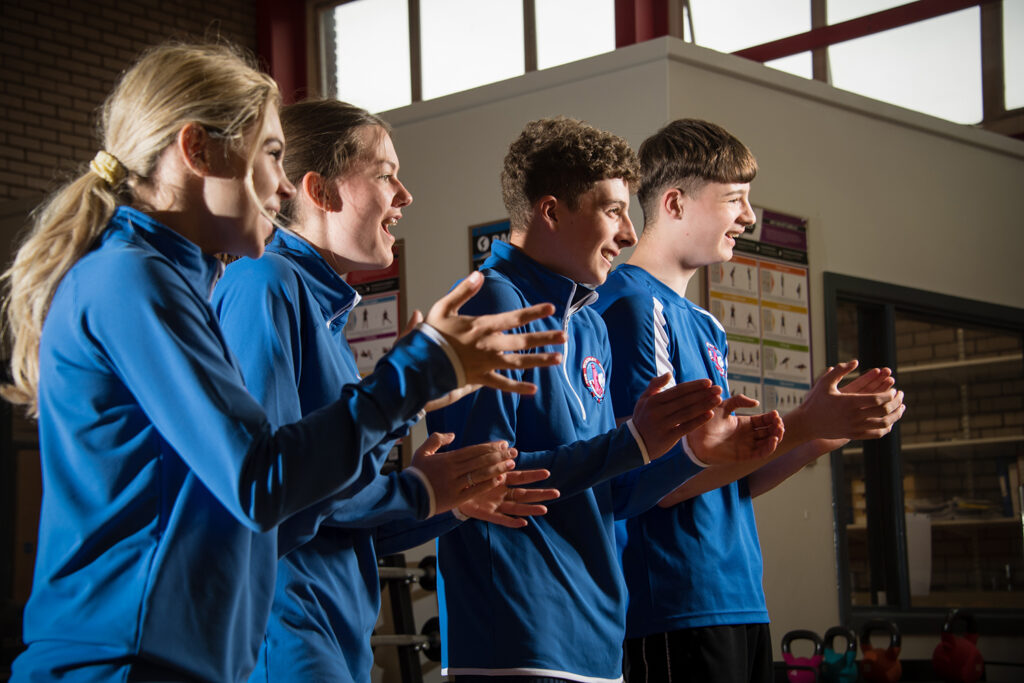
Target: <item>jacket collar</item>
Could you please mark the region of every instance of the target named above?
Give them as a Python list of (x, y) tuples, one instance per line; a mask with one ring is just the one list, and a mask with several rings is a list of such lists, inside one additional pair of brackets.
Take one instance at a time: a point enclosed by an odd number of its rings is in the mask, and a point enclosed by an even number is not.
[(209, 301), (212, 295), (213, 289), (224, 270), (224, 264), (216, 257), (204, 254), (197, 245), (175, 231), (146, 214), (134, 208), (122, 205), (116, 208), (102, 239), (120, 238), (130, 242), (142, 243), (172, 262), (199, 296)]
[(532, 302), (551, 302), (556, 308), (555, 315), (564, 320), (585, 306), (594, 303), (598, 297), (597, 291), (556, 273), (537, 262), (520, 249), (505, 242), (496, 240), (492, 244), (491, 256), (482, 265), (504, 272), (510, 271), (515, 274), (517, 282)]
[(304, 282), (321, 309), (328, 326), (344, 325), (348, 315), (359, 302), (361, 297), (334, 269), (330, 267), (319, 252), (307, 241), (295, 233), (285, 229), (277, 229), (271, 242), (267, 247), (267, 251), (286, 256), (303, 275)]

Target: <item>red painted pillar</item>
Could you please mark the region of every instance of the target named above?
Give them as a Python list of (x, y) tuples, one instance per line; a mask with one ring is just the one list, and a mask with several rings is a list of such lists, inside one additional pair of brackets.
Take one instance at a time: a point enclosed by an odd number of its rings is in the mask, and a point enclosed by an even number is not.
[(616, 47), (619, 48), (670, 34), (669, 11), (669, 0), (615, 0)]
[(303, 99), (309, 94), (307, 60), (306, 2), (281, 2), (277, 0), (256, 0), (257, 54), (264, 66), (279, 85), (285, 105)]

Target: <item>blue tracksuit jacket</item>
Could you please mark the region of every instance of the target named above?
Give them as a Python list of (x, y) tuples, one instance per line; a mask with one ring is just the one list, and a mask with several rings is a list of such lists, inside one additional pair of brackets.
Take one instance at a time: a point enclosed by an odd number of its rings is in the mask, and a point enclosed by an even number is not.
[(248, 391), (207, 299), (223, 267), (191, 242), (139, 211), (119, 206), (95, 249), (79, 260), (64, 277), (49, 308), (40, 344), (39, 427), (44, 492), (33, 590), (23, 617), (27, 649), (13, 664), (13, 681), (124, 680), (130, 671), (207, 681), (245, 681), (255, 662), (271, 605), (277, 554), (276, 523), (324, 498), (361, 488), (377, 476), (380, 460), (360, 457), (413, 417), (425, 402), (453, 389), (457, 380), (443, 350), (421, 333), (401, 342), (366, 381), (345, 387), (335, 402), (297, 422), (275, 430)]
[(625, 628), (626, 592), (618, 561), (613, 520), (645, 510), (697, 470), (679, 449), (648, 465), (629, 424), (616, 427), (607, 385), (613, 366), (604, 321), (587, 305), (597, 298), (594, 292), (541, 266), (513, 246), (497, 241), (482, 270), (486, 277), (483, 290), (462, 309), (470, 313), (498, 312), (547, 301), (557, 306), (554, 316), (526, 325), (527, 330), (565, 329), (569, 333), (562, 366), (515, 372), (514, 376), (538, 384), (536, 396), (505, 394), (485, 389), (427, 417), (430, 429), (456, 432), (460, 444), (504, 438), (520, 450), (517, 468), (548, 467), (553, 475), (540, 485), (560, 488), (562, 495), (545, 516), (532, 518), (526, 529), (506, 529), (472, 519), (438, 540), (444, 669), (451, 674), (552, 676), (575, 681), (600, 682), (621, 680), (621, 649)]
[[(273, 606), (263, 649), (250, 681), (329, 681), (359, 683), (369, 680), (373, 661), (369, 640), (379, 613), (380, 597), (376, 551), (386, 554), (418, 545), (457, 523), (450, 514), (420, 524), (408, 521), (427, 516), (428, 498), (421, 481), (409, 471), (377, 477), (364, 489), (291, 517), (279, 527), (279, 565)], [(237, 354), (248, 389), (263, 404), (272, 425), (291, 423), (331, 402), (346, 384), (359, 382), (355, 360), (343, 333), (347, 318), (360, 298), (307, 241), (288, 231), (278, 230), (262, 259), (241, 259), (229, 265), (214, 293), (213, 304), (229, 345)], [(378, 446), (376, 456), (382, 460), (392, 443), (390, 437)]]

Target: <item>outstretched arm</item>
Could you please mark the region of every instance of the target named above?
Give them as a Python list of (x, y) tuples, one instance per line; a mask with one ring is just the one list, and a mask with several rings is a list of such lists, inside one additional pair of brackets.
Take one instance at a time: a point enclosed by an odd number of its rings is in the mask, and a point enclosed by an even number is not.
[[(837, 383), (857, 366), (857, 361), (850, 361), (829, 369), (814, 385), (799, 408), (786, 415), (783, 421), (785, 432), (780, 444), (773, 453), (740, 464), (709, 467), (686, 482), (659, 503), (663, 507), (668, 507), (747, 476), (751, 496), (755, 497), (774, 488), (815, 459), (844, 445), (851, 439), (879, 438), (890, 431), (892, 426), (904, 414), (903, 393), (893, 390), (894, 381), (888, 368), (871, 369), (840, 389)], [(815, 430), (815, 420), (821, 420), (817, 427), (820, 434), (831, 434), (832, 438), (808, 438)], [(798, 432), (795, 437), (790, 435), (791, 428)]]
[[(751, 497), (756, 497), (774, 488), (818, 457), (843, 446), (851, 440), (876, 439), (888, 434), (906, 410), (903, 392), (895, 390), (891, 370), (887, 368), (872, 368), (840, 389), (837, 385), (841, 378), (857, 367), (857, 361), (853, 360), (829, 369), (811, 390), (801, 407), (786, 416), (787, 434), (791, 420), (789, 416), (807, 406), (808, 410), (795, 419), (803, 421), (814, 420), (820, 426), (815, 430), (813, 422), (810, 426), (800, 425), (800, 429), (810, 429), (815, 438), (799, 445), (751, 475), (748, 480)], [(822, 390), (817, 396), (811, 397), (818, 388)]]

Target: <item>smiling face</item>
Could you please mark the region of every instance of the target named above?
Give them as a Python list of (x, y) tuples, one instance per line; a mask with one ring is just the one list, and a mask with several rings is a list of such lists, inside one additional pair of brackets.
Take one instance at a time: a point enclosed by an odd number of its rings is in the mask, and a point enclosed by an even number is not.
[(390, 136), (379, 127), (365, 127), (360, 134), (365, 137), (361, 155), (352, 164), (343, 176), (327, 181), (336, 201), (328, 215), (328, 225), (317, 246), (331, 265), (340, 273), (381, 268), (390, 265), (393, 259), (392, 246), (396, 240), (390, 231), (402, 216), (402, 208), (409, 205), (413, 197), (398, 179), (399, 161)]
[(283, 170), (284, 140), (276, 104), (271, 102), (260, 125), (246, 133), (243, 149), (224, 151), (220, 142), (212, 141), (210, 159), (211, 172), (204, 189), (206, 206), (212, 215), (212, 225), (209, 235), (210, 251), (255, 257), (262, 255), (264, 245), (274, 229), (272, 219), (280, 210), (282, 201), (294, 195), (296, 189), (287, 179)]
[(682, 255), (680, 259), (684, 267), (690, 269), (731, 260), (736, 242), (736, 238), (744, 232), (746, 226), (753, 224), (756, 219), (749, 201), (750, 183), (723, 183), (709, 181), (689, 195), (684, 195), (681, 200), (682, 221), (676, 242)]
[(591, 189), (580, 195), (577, 209), (573, 210), (561, 202), (555, 207), (557, 223), (554, 235), (555, 240), (554, 251), (547, 260), (555, 271), (577, 282), (596, 287), (604, 282), (612, 266), (612, 262), (622, 249), (636, 243), (636, 235), (628, 215), (629, 197), (629, 186), (621, 179), (605, 179), (595, 183)]

